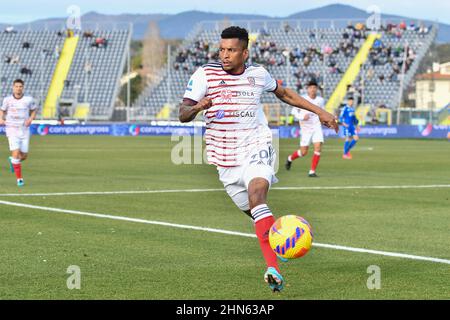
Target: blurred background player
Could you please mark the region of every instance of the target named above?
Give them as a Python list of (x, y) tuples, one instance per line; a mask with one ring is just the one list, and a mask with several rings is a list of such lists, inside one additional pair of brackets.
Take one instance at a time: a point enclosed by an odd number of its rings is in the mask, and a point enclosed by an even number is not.
[(355, 115), (355, 111), (353, 107), (354, 100), (351, 95), (347, 100), (347, 104), (343, 108), (339, 117), (339, 121), (344, 128), (344, 134), (345, 138), (343, 159), (352, 159), (352, 155), (350, 154), (350, 150), (355, 146), (359, 138), (357, 134), (359, 130), (358, 124), (359, 122)]
[(318, 107), (296, 94), (293, 90), (279, 86), (273, 77), (262, 66), (244, 64), (249, 56), (248, 44), (249, 40), (248, 32), (242, 28), (234, 26), (222, 30), (219, 53), (220, 63), (208, 63), (199, 68), (190, 78), (179, 111), (179, 120), (184, 123), (194, 120), (197, 114), (203, 111), (206, 126), (205, 137), (208, 162), (216, 165), (220, 179), (233, 202), (253, 220), (257, 237), (267, 266), (264, 279), (273, 291), (280, 291), (285, 285), (279, 269), (276, 255), (270, 246), (268, 236), (270, 228), (275, 221), (272, 212), (267, 205), (267, 195), (271, 184), (277, 182), (274, 169), (276, 153), (272, 145), (272, 134), (262, 108), (260, 99), (263, 92), (272, 92), (285, 103), (317, 113), (324, 124), (337, 130), (337, 124), (333, 115)]
[[(288, 158), (285, 164), (286, 169), (290, 170), (293, 161), (298, 158), (306, 156), (308, 152), (310, 143), (312, 141), (314, 148), (314, 152), (309, 173), (309, 177), (318, 177), (316, 171), (320, 158), (322, 145), (324, 141), (323, 133), (321, 123), (318, 116), (316, 114), (309, 111), (296, 108), (292, 108), (292, 113), (299, 122), (301, 130), (301, 135), (300, 148), (291, 154)], [(307, 88), (307, 94), (301, 96), (313, 104), (323, 109), (325, 106), (325, 100), (321, 97), (317, 95), (318, 85), (315, 79), (308, 81)]]
[(28, 154), (30, 137), (30, 126), (33, 120), (35, 119), (37, 111), (37, 107), (32, 97), (24, 95), (24, 81), (20, 79), (16, 79), (13, 83), (13, 95), (4, 98), (2, 105), (0, 108), (0, 125), (6, 125), (6, 135), (8, 139), (11, 153), (9, 160), (11, 171), (15, 173), (17, 180), (17, 185), (21, 187), (25, 184), (22, 175), (21, 161), (22, 163), (26, 159)]

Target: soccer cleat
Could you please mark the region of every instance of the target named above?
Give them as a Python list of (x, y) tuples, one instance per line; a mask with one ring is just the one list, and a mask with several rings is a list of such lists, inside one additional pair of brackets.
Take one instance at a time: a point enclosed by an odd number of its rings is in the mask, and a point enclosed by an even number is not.
[(10, 157), (12, 156), (8, 157), (8, 160), (10, 168), (11, 173), (14, 173), (14, 168), (12, 162), (12, 157)]
[(352, 159), (352, 157), (350, 153), (346, 153), (348, 154), (345, 154), (341, 157), (344, 159)]
[(269, 267), (266, 272), (264, 276), (265, 283), (269, 283), (268, 284), (270, 288), (273, 292), (280, 291), (284, 288), (284, 280), (283, 278), (274, 267)]
[(21, 187), (24, 186), (24, 180), (22, 179), (17, 179), (17, 186)]
[(293, 161), (289, 161), (289, 159), (287, 159), (285, 165), (286, 170), (290, 170), (292, 162)]
[(318, 176), (314, 171), (313, 173), (309, 173), (308, 176), (311, 177), (318, 177)]

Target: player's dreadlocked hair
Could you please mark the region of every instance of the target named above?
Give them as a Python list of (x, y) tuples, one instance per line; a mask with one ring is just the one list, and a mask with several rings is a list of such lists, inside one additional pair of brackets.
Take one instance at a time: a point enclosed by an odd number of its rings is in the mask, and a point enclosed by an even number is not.
[(249, 38), (247, 30), (243, 28), (241, 28), (237, 26), (232, 26), (223, 30), (221, 34), (221, 38), (224, 39), (229, 39), (238, 38), (243, 44), (244, 49), (247, 49), (248, 47)]

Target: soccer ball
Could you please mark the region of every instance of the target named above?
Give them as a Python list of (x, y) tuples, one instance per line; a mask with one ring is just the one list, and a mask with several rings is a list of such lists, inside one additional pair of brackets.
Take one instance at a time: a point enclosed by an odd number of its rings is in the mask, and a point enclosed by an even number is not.
[(284, 258), (291, 259), (302, 257), (309, 251), (312, 245), (313, 235), (311, 225), (302, 217), (294, 215), (286, 215), (277, 219), (271, 227), (269, 233), (269, 244), (276, 254)]

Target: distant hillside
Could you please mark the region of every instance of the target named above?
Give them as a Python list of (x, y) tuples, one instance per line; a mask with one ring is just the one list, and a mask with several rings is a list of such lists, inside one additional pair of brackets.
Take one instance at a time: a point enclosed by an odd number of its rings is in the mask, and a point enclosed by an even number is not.
[[(168, 39), (183, 39), (193, 29), (196, 23), (207, 20), (220, 21), (225, 19), (232, 20), (247, 20), (299, 19), (365, 19), (369, 16), (365, 11), (348, 5), (337, 4), (333, 4), (318, 8), (295, 13), (286, 17), (276, 18), (260, 15), (235, 14), (202, 12), (203, 11), (188, 11), (173, 15), (161, 14), (131, 14), (107, 15), (94, 12), (89, 12), (82, 16), (82, 28), (94, 27), (96, 23), (101, 24), (117, 24), (121, 26), (125, 26), (131, 23), (133, 26), (133, 39), (142, 39), (150, 21), (154, 21), (158, 23), (162, 37)], [(52, 29), (58, 28), (64, 25), (66, 20), (65, 18), (51, 18), (49, 19), (39, 20), (24, 24), (15, 25), (19, 29), (30, 27), (33, 28), (44, 28), (45, 25)], [(450, 43), (450, 24), (439, 23), (439, 30), (437, 41), (441, 43)], [(382, 14), (382, 19), (401, 19), (408, 23), (417, 19), (394, 15), (386, 15)], [(7, 25), (0, 23), (0, 28), (4, 29)], [(434, 22), (425, 20), (424, 22), (428, 25)]]

